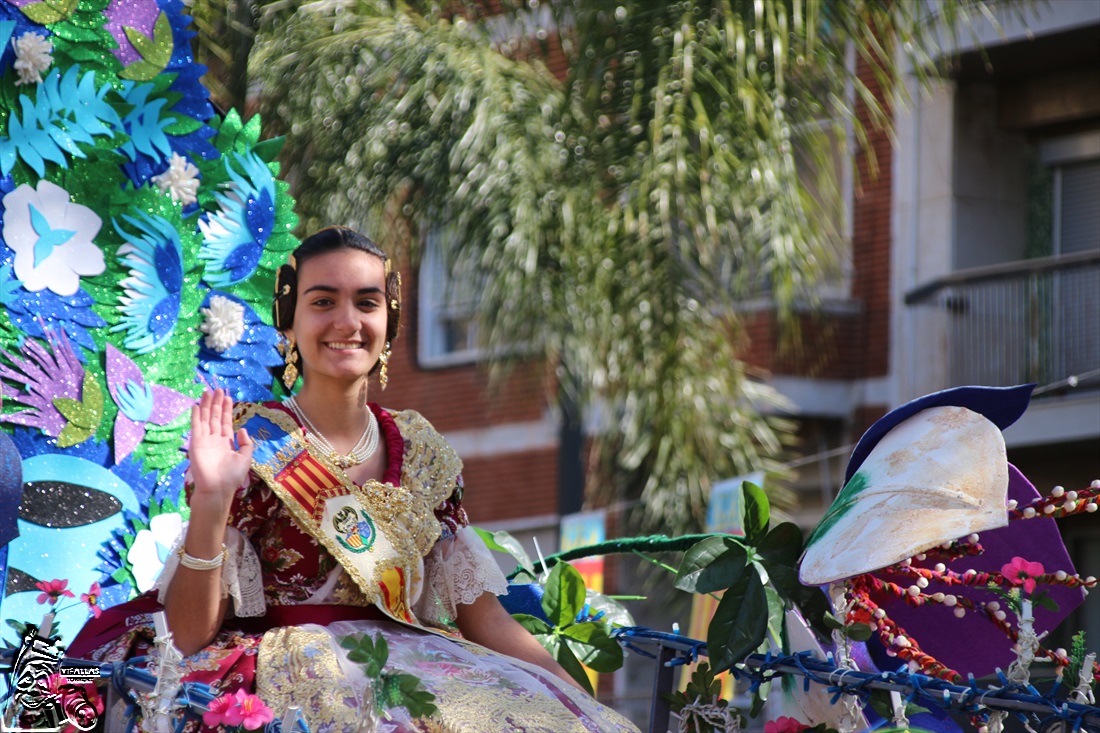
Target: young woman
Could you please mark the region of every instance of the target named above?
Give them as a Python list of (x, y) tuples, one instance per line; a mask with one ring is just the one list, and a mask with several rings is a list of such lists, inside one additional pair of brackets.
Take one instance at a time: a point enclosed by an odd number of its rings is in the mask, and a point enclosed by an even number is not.
[[(377, 373), (381, 382), (400, 318), (399, 278), (378, 246), (350, 229), (329, 227), (306, 239), (277, 276), (274, 323), (286, 338), (286, 384), (293, 385), (300, 369), (303, 384), (295, 396), (281, 403), (234, 405), (221, 390), (205, 393), (192, 413), (190, 519), (178, 551), (169, 561), (157, 586), (175, 643), (187, 657), (184, 681), (206, 682), (221, 692), (254, 691), (279, 715), (289, 705), (299, 705), (313, 731), (636, 731), (632, 725), (585, 694), (532, 636), (510, 617), (497, 600), (507, 583), (478, 537), (469, 529), (461, 501), (461, 460), (423, 417), (412, 411), (392, 412), (367, 401), (368, 378)], [(152, 611), (154, 598), (144, 597), (109, 611), (83, 631), (68, 652), (109, 662), (148, 651), (152, 635), (140, 614)], [(388, 706), (379, 720), (372, 715), (378, 683), (347, 649), (379, 634), (386, 639), (390, 657), (383, 672), (413, 674), (435, 697), (436, 715), (413, 718), (404, 707)]]

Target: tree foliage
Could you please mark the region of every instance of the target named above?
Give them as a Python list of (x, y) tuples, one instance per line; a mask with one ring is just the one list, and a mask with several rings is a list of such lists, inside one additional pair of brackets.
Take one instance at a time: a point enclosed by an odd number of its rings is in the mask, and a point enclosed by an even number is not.
[[(469, 273), (487, 353), (545, 357), (556, 369), (563, 394), (601, 424), (593, 448), (588, 490), (643, 498), (643, 526), (677, 529), (700, 524), (712, 479), (777, 467), (790, 425), (774, 417), (776, 396), (753, 377), (740, 358), (746, 306), (762, 303), (788, 325), (837, 267), (836, 158), (849, 138), (862, 142), (866, 132), (852, 108), (858, 99), (873, 125), (887, 121), (882, 104), (904, 72), (894, 53), (896, 40), (922, 70), (935, 53), (934, 25), (918, 3), (806, 0), (578, 0), (550, 3), (504, 0), (501, 14), (484, 13), (485, 4), (343, 0), (306, 4), (270, 23), (261, 25), (249, 70), (261, 84), (261, 112), (288, 136), (283, 154), (307, 230), (333, 221), (361, 226), (391, 247), (418, 246), (429, 231), (437, 233), (452, 269)], [(963, 0), (944, 4), (949, 29), (984, 3)], [(544, 65), (560, 41), (569, 71), (560, 80)], [(872, 73), (855, 75), (852, 51)], [(877, 97), (864, 80), (887, 90)]]

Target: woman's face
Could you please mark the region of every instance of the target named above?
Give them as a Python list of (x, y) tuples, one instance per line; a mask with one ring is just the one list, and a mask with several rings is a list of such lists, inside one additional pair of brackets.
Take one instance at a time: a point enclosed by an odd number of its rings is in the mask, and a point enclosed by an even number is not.
[(294, 337), (298, 347), (305, 380), (326, 378), (349, 383), (366, 376), (375, 365), (385, 345), (388, 312), (386, 307), (385, 276), (382, 259), (360, 250), (343, 249), (310, 258), (299, 266), (297, 280), (297, 297), (293, 324), (286, 334)]

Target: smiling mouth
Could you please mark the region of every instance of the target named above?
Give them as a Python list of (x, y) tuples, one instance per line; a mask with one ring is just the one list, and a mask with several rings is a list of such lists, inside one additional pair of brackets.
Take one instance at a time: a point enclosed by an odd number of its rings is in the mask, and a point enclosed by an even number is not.
[(328, 348), (336, 350), (344, 350), (359, 349), (366, 348), (362, 342), (331, 342), (326, 344)]

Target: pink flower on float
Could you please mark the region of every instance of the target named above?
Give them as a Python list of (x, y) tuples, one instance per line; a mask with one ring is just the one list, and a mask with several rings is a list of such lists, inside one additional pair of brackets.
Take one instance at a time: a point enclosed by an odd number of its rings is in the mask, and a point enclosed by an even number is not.
[(245, 730), (257, 730), (273, 720), (273, 712), (257, 695), (246, 693), (241, 689), (234, 695), (236, 704), (225, 713), (225, 723), (232, 725), (242, 725)]
[(100, 617), (102, 610), (98, 605), (102, 592), (101, 588), (97, 582), (93, 582), (87, 593), (81, 594), (80, 600), (84, 603), (88, 605), (90, 611), (96, 619)]
[(1002, 567), (1001, 572), (1005, 579), (1013, 585), (1022, 585), (1025, 591), (1030, 594), (1034, 591), (1037, 584), (1036, 578), (1044, 574), (1045, 570), (1041, 563), (1028, 561), (1024, 558), (1018, 556), (1013, 558), (1010, 562)]
[(237, 700), (232, 694), (226, 694), (217, 698), (209, 703), (207, 712), (203, 714), (203, 721), (206, 726), (211, 728), (215, 728), (224, 723), (229, 723), (226, 719), (229, 709), (237, 707)]
[(68, 579), (54, 579), (49, 581), (38, 581), (35, 585), (39, 590), (44, 591), (37, 597), (37, 603), (54, 605), (63, 597), (75, 598), (75, 594), (71, 591), (67, 589)]
[(792, 717), (781, 716), (775, 720), (766, 722), (764, 726), (764, 733), (801, 733), (801, 731), (807, 730), (808, 726), (804, 724)]

